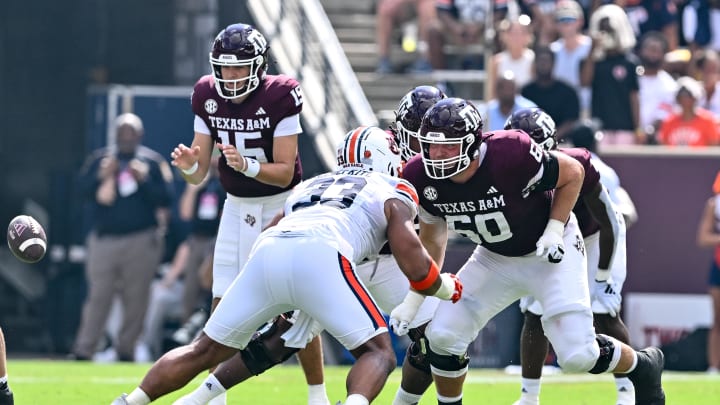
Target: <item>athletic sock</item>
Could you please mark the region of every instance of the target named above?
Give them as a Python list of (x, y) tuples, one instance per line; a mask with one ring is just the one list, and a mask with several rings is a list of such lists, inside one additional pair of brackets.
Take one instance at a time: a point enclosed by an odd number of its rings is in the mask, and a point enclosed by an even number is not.
[(631, 381), (626, 377), (616, 377), (615, 382), (617, 390), (617, 404), (622, 405), (630, 404), (629, 405), (635, 404), (635, 396), (634, 387)]
[(438, 401), (438, 405), (462, 405), (462, 392), (459, 396), (453, 397), (446, 397), (438, 394), (437, 397)]
[(329, 400), (327, 396), (325, 384), (323, 382), (322, 384), (308, 385), (308, 405), (325, 405), (329, 403)]
[(369, 405), (369, 401), (367, 398), (360, 394), (353, 394), (349, 395), (344, 403), (344, 405)]
[(148, 405), (151, 401), (147, 394), (143, 390), (138, 387), (131, 392), (126, 398), (126, 402), (130, 405)]
[(395, 398), (392, 405), (416, 405), (420, 400), (423, 394), (413, 394), (406, 391), (399, 387), (396, 393)]
[[(209, 374), (201, 384), (195, 390), (179, 399), (178, 402), (184, 405), (203, 405), (207, 404), (215, 398), (224, 394), (226, 390), (213, 374)], [(224, 404), (225, 399), (222, 400)]]

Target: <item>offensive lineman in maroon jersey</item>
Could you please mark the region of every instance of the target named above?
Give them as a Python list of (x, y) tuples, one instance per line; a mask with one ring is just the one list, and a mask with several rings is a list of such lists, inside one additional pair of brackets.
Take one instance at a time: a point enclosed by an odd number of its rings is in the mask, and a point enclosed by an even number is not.
[[(558, 356), (559, 364), (567, 371), (601, 373), (607, 372), (626, 373), (635, 385), (637, 404), (665, 404), (665, 396), (661, 384), (663, 354), (658, 348), (649, 348), (638, 352), (614, 338), (595, 334), (587, 284), (585, 256), (576, 218), (571, 213), (583, 181), (583, 168), (577, 161), (561, 153), (545, 151), (522, 131), (497, 131), (481, 135), (482, 120), (476, 108), (464, 99), (448, 98), (437, 103), (425, 113), (420, 130), (421, 155), (411, 159), (404, 169), (403, 177), (414, 185), (420, 198), (420, 238), (438, 264), (443, 263), (449, 228), (479, 244), (470, 258), (458, 273), (464, 284), (463, 298), (452, 307), (441, 302), (426, 330), (429, 358), (439, 404), (462, 405), (462, 389), (468, 366), (467, 348), (490, 318), (524, 295), (533, 295), (544, 307), (543, 327)], [(400, 335), (408, 331), (401, 326), (412, 320), (423, 298), (411, 291), (402, 304), (392, 311), (390, 323)]]
[[(195, 115), (193, 144), (189, 147), (181, 143), (172, 152), (172, 164), (182, 170), (185, 180), (193, 184), (199, 183), (206, 176), (213, 147), (217, 146), (223, 154), (219, 162), (220, 180), (227, 193), (215, 247), (213, 263), (213, 309), (218, 305), (219, 300), (240, 271), (247, 260), (251, 248), (261, 231), (281, 209), (290, 190), (301, 181), (302, 171), (297, 148), (303, 98), (298, 82), (286, 75), (267, 75), (268, 45), (263, 35), (252, 26), (239, 23), (230, 25), (220, 32), (215, 39), (210, 54), (212, 74), (201, 77), (196, 84), (192, 96), (192, 109)], [(298, 354), (309, 386), (309, 405), (329, 405), (324, 386), (321, 343), (318, 337)]]

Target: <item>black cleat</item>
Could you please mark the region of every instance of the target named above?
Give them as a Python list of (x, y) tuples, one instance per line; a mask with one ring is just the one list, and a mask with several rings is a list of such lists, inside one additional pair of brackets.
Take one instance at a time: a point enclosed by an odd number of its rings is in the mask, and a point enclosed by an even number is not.
[(628, 373), (628, 377), (634, 385), (635, 391), (636, 405), (665, 405), (665, 395), (661, 381), (662, 373), (664, 366), (664, 355), (662, 351), (655, 347), (650, 347), (637, 352), (638, 361), (636, 368), (632, 372)]
[(10, 388), (6, 388), (2, 390), (0, 390), (0, 405), (14, 405), (14, 399), (13, 394)]

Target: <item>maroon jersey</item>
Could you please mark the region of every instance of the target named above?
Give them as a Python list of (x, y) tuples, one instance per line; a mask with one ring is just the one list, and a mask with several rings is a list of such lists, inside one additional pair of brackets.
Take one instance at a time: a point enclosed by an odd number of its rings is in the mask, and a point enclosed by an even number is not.
[[(235, 104), (219, 96), (215, 88), (213, 75), (206, 75), (199, 79), (195, 86), (191, 100), (193, 112), (202, 119), (210, 130), (214, 142), (234, 145), (243, 156), (255, 158), (260, 162), (273, 162), (273, 145), (274, 133), (279, 122), (288, 117), (299, 114), (302, 109), (303, 101), (298, 82), (290, 77), (282, 75), (267, 75), (259, 87), (240, 104)], [(298, 154), (295, 163), (295, 171), (293, 179), (289, 185), (283, 188), (263, 183), (253, 178), (248, 177), (228, 166), (224, 155), (219, 159), (219, 176), (224, 189), (230, 194), (241, 197), (256, 197), (274, 195), (290, 189), (300, 182), (302, 175), (301, 162)]]
[(585, 171), (585, 175), (576, 205), (574, 206), (573, 211), (577, 217), (582, 236), (586, 237), (600, 230), (599, 225), (595, 220), (583, 200), (584, 196), (591, 192), (600, 182), (600, 173), (591, 163), (591, 156), (588, 150), (581, 148), (559, 148), (558, 150), (573, 158), (582, 164)]
[(548, 153), (544, 151), (523, 131), (500, 131), (484, 134), (479, 151), (480, 165), (474, 175), (464, 184), (455, 183), (448, 179), (437, 180), (427, 177), (420, 155), (412, 158), (404, 168), (403, 177), (413, 184), (418, 192), (421, 206), (431, 214), (445, 219), (449, 228), (496, 253), (508, 256), (522, 256), (536, 251), (536, 243), (544, 231), (549, 218), (552, 195), (550, 191), (534, 190), (542, 179), (543, 167), (549, 158)]

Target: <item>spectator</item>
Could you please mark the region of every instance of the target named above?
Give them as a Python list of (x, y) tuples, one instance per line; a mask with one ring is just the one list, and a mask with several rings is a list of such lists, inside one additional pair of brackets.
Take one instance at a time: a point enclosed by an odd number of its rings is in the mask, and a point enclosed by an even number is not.
[(639, 54), (641, 65), (640, 73), (638, 77), (640, 115), (639, 113), (640, 127), (649, 141), (653, 142), (661, 122), (671, 113), (677, 89), (677, 84), (674, 78), (667, 72), (662, 69), (664, 58), (668, 50), (666, 41), (664, 36), (658, 32), (652, 31), (645, 34), (641, 40)]
[(414, 6), (418, 25), (418, 37), (419, 41), (417, 47), (419, 54), (418, 58), (410, 69), (415, 72), (426, 72), (432, 69), (427, 55), (428, 29), (436, 17), (434, 0), (379, 0), (377, 4), (376, 19), (376, 41), (379, 59), (376, 72), (383, 74), (393, 73), (394, 69), (390, 59), (390, 46), (393, 35), (393, 27), (404, 21), (408, 20), (411, 13), (410, 6)]
[(510, 71), (506, 71), (497, 80), (495, 84), (495, 90), (496, 98), (488, 101), (485, 113), (485, 121), (484, 123), (489, 131), (501, 130), (510, 115), (515, 111), (522, 108), (538, 107), (534, 102), (518, 94), (514, 74)]
[(468, 0), (464, 1), (448, 0), (436, 0), (437, 18), (428, 33), (429, 57), (433, 69), (447, 69), (447, 63), (446, 56), (443, 49), (447, 42), (460, 45), (469, 45), (483, 43), (487, 17), (487, 13), (491, 12), (492, 4), (489, 0)]
[(557, 4), (555, 15), (555, 26), (560, 37), (549, 45), (555, 55), (554, 76), (562, 79), (575, 88), (579, 98), (582, 112), (586, 115), (590, 106), (590, 92), (587, 87), (581, 86), (580, 75), (581, 62), (588, 57), (591, 48), (592, 42), (590, 37), (581, 33), (584, 22), (583, 12), (579, 4), (573, 0), (560, 0)]
[(714, 255), (711, 263), (708, 281), (709, 285), (709, 293), (712, 299), (713, 321), (707, 344), (708, 366), (709, 364), (708, 373), (717, 374), (720, 367), (720, 232), (717, 231), (720, 229), (720, 173), (718, 173), (713, 186), (714, 196), (708, 199), (704, 209), (698, 229), (697, 242), (700, 247), (710, 247), (714, 248)]
[(689, 0), (682, 10), (682, 33), (683, 37), (690, 49), (695, 50), (705, 48), (720, 51), (720, 3), (716, 0)]
[(706, 50), (700, 54), (697, 60), (697, 70), (704, 89), (704, 96), (699, 103), (701, 107), (706, 109), (713, 113), (716, 117), (720, 117), (720, 59), (717, 52), (712, 50)]
[(87, 239), (87, 258), (85, 267), (88, 287), (88, 295), (84, 303), (81, 322), (75, 342), (72, 357), (79, 360), (88, 360), (92, 357), (103, 334), (114, 296), (119, 294), (123, 310), (123, 320), (115, 347), (119, 361), (132, 361), (137, 338), (141, 333), (150, 295), (150, 286), (164, 252), (164, 234), (173, 193), (172, 184), (172, 174), (168, 164), (160, 154), (141, 145), (144, 130), (141, 119), (135, 114), (125, 113), (115, 119), (116, 143), (91, 153), (81, 171), (81, 189), (93, 209), (92, 229)]
[(692, 74), (691, 61), (693, 58), (693, 53), (689, 50), (680, 48), (666, 53), (663, 64), (663, 69), (669, 73), (676, 80), (680, 77), (685, 76), (689, 76)]
[(580, 103), (575, 89), (563, 81), (557, 79), (553, 76), (555, 56), (548, 46), (540, 46), (535, 49), (534, 75), (535, 79), (522, 88), (521, 95), (534, 102), (548, 114), (552, 117), (557, 126), (556, 138), (561, 140), (580, 117)]
[(514, 19), (506, 19), (500, 22), (498, 29), (503, 50), (493, 56), (488, 76), (492, 80), (497, 79), (497, 75), (505, 72), (510, 71), (514, 74), (516, 85), (520, 88), (532, 80), (533, 77), (532, 66), (535, 56), (533, 50), (529, 48), (533, 42), (533, 38), (530, 23), (530, 18), (526, 15), (522, 15)]
[(676, 0), (616, 0), (615, 3), (626, 10), (627, 15), (636, 37), (640, 37), (651, 31), (661, 32), (664, 36), (668, 44), (669, 49), (674, 51), (677, 47), (679, 36), (677, 18), (677, 13)]
[(4, 335), (0, 327), (0, 405), (14, 405), (14, 400), (13, 393), (10, 389), (8, 384), (7, 369), (6, 351)]
[(591, 117), (601, 120), (604, 130), (604, 136), (600, 145), (644, 143), (643, 133), (638, 131), (639, 119), (638, 83), (637, 72), (638, 62), (630, 52), (636, 44), (636, 39), (624, 10), (615, 4), (607, 4), (599, 7), (591, 16), (589, 29), (592, 39), (591, 55), (582, 63), (581, 80), (582, 85), (591, 87), (592, 92), (591, 103)]
[(661, 124), (658, 141), (662, 144), (676, 146), (704, 146), (717, 145), (720, 138), (718, 132), (718, 123), (716, 117), (710, 112), (701, 108), (696, 104), (703, 98), (703, 90), (701, 84), (691, 77), (681, 77), (678, 81), (678, 88), (676, 96), (676, 100), (679, 110), (669, 115)]

